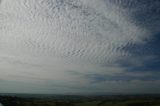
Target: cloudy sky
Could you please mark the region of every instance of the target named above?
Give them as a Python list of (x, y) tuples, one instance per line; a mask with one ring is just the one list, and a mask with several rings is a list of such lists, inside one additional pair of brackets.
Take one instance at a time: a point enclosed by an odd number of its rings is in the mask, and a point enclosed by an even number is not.
[(129, 93), (160, 93), (160, 0), (0, 0), (0, 93), (41, 93), (64, 94), (99, 94), (104, 93), (108, 94), (116, 93), (120, 93), (124, 94)]

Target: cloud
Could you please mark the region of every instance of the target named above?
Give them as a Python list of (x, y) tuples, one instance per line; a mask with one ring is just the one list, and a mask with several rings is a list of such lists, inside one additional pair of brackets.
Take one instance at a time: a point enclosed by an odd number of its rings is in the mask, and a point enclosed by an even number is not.
[[(153, 2), (153, 3), (146, 4), (136, 1), (129, 2), (124, 0), (114, 1), (115, 2), (104, 0), (64, 0), (16, 0), (12, 1), (8, 0), (2, 0), (0, 6), (0, 50), (0, 77), (3, 81), (3, 87), (0, 86), (0, 91), (11, 92), (17, 92), (20, 86), (24, 85), (29, 87), (23, 88), (28, 92), (34, 93), (37, 88), (39, 93), (43, 92), (43, 93), (47, 92), (54, 93), (61, 92), (63, 89), (65, 93), (73, 91), (75, 93), (89, 92), (89, 88), (93, 92), (103, 92), (106, 88), (106, 92), (111, 92), (112, 87), (119, 85), (120, 86), (119, 82), (112, 83), (115, 79), (122, 80), (122, 76), (126, 80), (122, 82), (125, 83), (124, 90), (130, 84), (125, 82), (129, 77), (133, 76), (131, 80), (142, 80), (142, 78), (140, 77), (149, 76), (155, 77), (154, 73), (148, 71), (144, 76), (142, 73), (134, 72), (133, 68), (140, 71), (146, 66), (146, 62), (153, 61), (159, 55), (155, 50), (152, 54), (147, 50), (142, 48), (148, 48), (148, 43), (154, 43), (153, 39), (155, 36), (154, 34), (160, 32), (157, 30), (153, 30), (153, 26), (158, 25), (159, 18), (157, 17), (158, 7), (156, 6), (155, 14), (150, 14), (152, 21), (145, 20), (140, 22), (142, 16), (138, 16), (142, 13), (145, 14), (146, 5), (153, 5), (148, 10), (152, 10), (157, 3)], [(104, 84), (108, 79), (107, 83), (111, 82), (111, 88), (107, 88), (106, 84)], [(145, 52), (143, 55), (136, 51)], [(9, 87), (9, 89), (4, 90), (4, 87)], [(156, 44), (149, 46), (154, 48)], [(145, 88), (149, 82), (145, 82)], [(112, 92), (117, 91), (115, 88)], [(118, 92), (122, 92), (121, 88)], [(136, 6), (134, 9), (132, 5)], [(152, 20), (156, 18), (156, 21)], [(101, 82), (98, 80), (104, 80)], [(83, 88), (87, 86), (87, 89)], [(132, 70), (133, 72), (128, 72)], [(158, 84), (158, 82), (154, 85)], [(155, 58), (148, 58), (153, 57)]]

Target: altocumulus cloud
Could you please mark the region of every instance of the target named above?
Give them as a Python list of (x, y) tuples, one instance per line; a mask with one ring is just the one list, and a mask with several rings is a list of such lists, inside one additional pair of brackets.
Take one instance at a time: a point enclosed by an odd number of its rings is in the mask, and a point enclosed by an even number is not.
[(160, 58), (159, 38), (160, 32), (159, 28), (160, 26), (160, 0), (147, 0), (143, 1), (135, 0), (1, 0), (0, 5), (0, 92), (23, 93), (73, 93), (77, 94), (82, 93), (160, 93), (160, 78), (158, 77), (160, 74), (159, 70)]

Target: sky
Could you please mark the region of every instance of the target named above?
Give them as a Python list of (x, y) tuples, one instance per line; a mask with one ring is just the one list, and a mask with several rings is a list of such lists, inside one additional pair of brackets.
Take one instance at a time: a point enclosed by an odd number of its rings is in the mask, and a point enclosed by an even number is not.
[(0, 93), (29, 93), (52, 94), (137, 94), (160, 93), (160, 0), (0, 0)]

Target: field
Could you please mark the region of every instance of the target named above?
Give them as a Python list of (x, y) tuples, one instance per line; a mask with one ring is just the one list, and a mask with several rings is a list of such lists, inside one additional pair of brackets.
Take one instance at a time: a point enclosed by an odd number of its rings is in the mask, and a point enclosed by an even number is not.
[(160, 95), (113, 95), (95, 96), (84, 96), (66, 95), (24, 95), (20, 94), (22, 95), (4, 95), (0, 96), (0, 103), (1, 103), (5, 106), (160, 106)]

